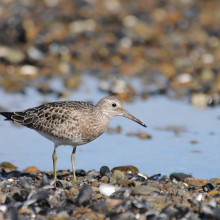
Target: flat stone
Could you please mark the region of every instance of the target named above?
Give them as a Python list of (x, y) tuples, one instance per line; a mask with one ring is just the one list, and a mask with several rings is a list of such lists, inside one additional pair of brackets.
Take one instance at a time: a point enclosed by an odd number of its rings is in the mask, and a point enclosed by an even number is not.
[(30, 166), (28, 167), (23, 171), (29, 173), (34, 174), (39, 172), (39, 169), (35, 166)]
[(212, 178), (208, 181), (211, 183), (220, 183), (220, 178)]
[(142, 197), (145, 199), (150, 202), (158, 204), (159, 203), (166, 203), (167, 202), (167, 198), (164, 196), (145, 196), (147, 197)]
[(148, 185), (141, 185), (139, 186), (138, 186), (133, 189), (133, 193), (136, 194), (144, 195), (148, 195), (155, 191), (158, 192), (159, 192), (161, 191), (156, 188)]
[(0, 194), (0, 203), (3, 203), (4, 204), (6, 200), (7, 194)]
[(125, 174), (136, 174), (140, 171), (137, 170), (139, 169), (131, 165), (127, 165), (129, 166), (123, 166), (115, 167), (110, 171), (113, 172), (116, 170), (118, 170), (124, 173)]
[(8, 172), (16, 170), (17, 167), (11, 163), (7, 162), (3, 162), (0, 164), (0, 168), (4, 168), (5, 171)]
[(196, 186), (197, 187), (202, 186), (202, 183), (192, 180), (190, 180), (189, 182), (188, 180), (188, 185), (191, 186)]
[(186, 178), (185, 177), (184, 182), (189, 183), (187, 182), (193, 181), (203, 184), (209, 182), (205, 179), (200, 179), (190, 178)]
[(184, 181), (185, 178), (190, 178), (188, 177), (192, 178), (192, 175), (183, 173), (172, 173), (171, 172), (170, 177), (171, 180), (176, 179), (178, 181)]
[(111, 178), (110, 179), (110, 183), (112, 179), (118, 181), (116, 180), (123, 179), (124, 179), (125, 176), (124, 173), (118, 170), (115, 170)]

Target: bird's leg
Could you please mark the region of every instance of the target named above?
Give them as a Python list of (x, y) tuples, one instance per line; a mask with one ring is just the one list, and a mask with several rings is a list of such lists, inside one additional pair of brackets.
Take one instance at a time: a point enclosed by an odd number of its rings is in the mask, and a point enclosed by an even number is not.
[(75, 170), (75, 159), (76, 145), (73, 149), (71, 156), (72, 167), (73, 173), (73, 182), (76, 181)]
[(54, 179), (56, 179), (57, 178), (56, 173), (56, 168), (57, 156), (56, 151), (57, 147), (55, 144), (54, 150), (52, 156), (53, 161), (53, 165)]

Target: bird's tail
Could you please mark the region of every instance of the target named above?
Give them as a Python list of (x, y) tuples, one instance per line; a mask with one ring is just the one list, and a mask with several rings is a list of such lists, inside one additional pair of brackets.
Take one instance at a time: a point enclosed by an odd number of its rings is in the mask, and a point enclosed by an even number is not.
[(12, 112), (0, 112), (0, 115), (4, 116), (6, 118), (5, 121), (10, 120), (12, 120), (13, 122), (12, 116), (15, 114)]

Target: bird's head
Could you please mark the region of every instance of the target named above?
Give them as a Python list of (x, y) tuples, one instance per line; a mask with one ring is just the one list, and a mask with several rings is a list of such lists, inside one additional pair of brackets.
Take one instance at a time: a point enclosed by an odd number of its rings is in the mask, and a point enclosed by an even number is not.
[(114, 96), (108, 96), (103, 98), (95, 105), (101, 110), (102, 114), (106, 115), (107, 117), (112, 118), (118, 116), (122, 116), (134, 121), (141, 125), (145, 127), (147, 127), (145, 124), (131, 114), (127, 111), (125, 109), (122, 102), (118, 97)]

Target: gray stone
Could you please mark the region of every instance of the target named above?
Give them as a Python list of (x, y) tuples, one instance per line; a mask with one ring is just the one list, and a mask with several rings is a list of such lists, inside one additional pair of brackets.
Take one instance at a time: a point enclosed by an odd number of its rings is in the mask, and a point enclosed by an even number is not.
[(184, 198), (187, 194), (188, 196), (188, 191), (185, 189), (179, 189), (176, 191), (176, 195), (179, 196), (184, 196)]
[(193, 178), (192, 175), (183, 173), (171, 173), (170, 176), (171, 182), (174, 178), (175, 179), (178, 181), (182, 181), (186, 178), (191, 177), (189, 178)]
[(116, 169), (110, 179), (110, 183), (112, 180), (116, 180), (116, 181), (120, 179), (124, 179), (125, 176), (123, 172), (117, 170)]
[(147, 195), (148, 195), (155, 191), (158, 192), (159, 192), (161, 191), (156, 188), (148, 185), (141, 185), (136, 187), (135, 187), (133, 191), (134, 194)]

